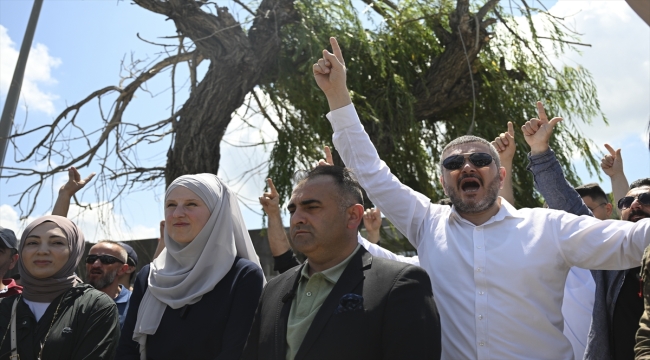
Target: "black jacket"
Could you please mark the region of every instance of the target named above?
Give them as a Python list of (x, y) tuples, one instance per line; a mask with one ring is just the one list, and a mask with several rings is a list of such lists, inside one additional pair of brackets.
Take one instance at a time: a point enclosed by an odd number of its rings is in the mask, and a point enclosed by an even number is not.
[[(263, 273), (259, 266), (248, 260), (237, 257), (225, 277), (209, 292), (204, 295), (197, 303), (177, 309), (173, 309), (167, 306), (156, 333), (147, 337), (147, 358), (156, 360), (167, 359), (190, 359), (194, 360), (205, 359), (239, 359), (252, 323), (256, 307), (262, 292), (263, 280)], [(139, 344), (132, 340), (134, 330), (140, 305), (148, 285), (149, 265), (146, 265), (138, 274), (130, 300), (116, 359), (123, 360), (140, 360)]]
[[(335, 359), (339, 360), (416, 359), (439, 359), (441, 352), (440, 326), (439, 317), (434, 300), (429, 276), (422, 268), (389, 260), (374, 257), (361, 247), (353, 257), (315, 317), (296, 355), (295, 360)], [(296, 291), (302, 265), (294, 268), (271, 280), (265, 287), (245, 349), (242, 359), (249, 360), (266, 359), (285, 360), (287, 323), (293, 295)]]
[[(119, 316), (115, 302), (107, 295), (86, 284), (80, 284), (53, 300), (38, 323), (33, 314), (21, 296), (17, 308), (16, 322), (17, 332), (17, 346), (20, 359), (37, 359), (41, 344), (49, 330), (49, 334), (44, 344), (42, 355), (42, 360), (113, 359), (120, 335)], [(0, 299), (0, 339), (5, 335), (0, 348), (0, 360), (8, 359), (11, 354), (10, 344), (11, 340), (10, 328), (11, 310), (16, 296)], [(52, 320), (56, 309), (63, 298), (54, 324)]]

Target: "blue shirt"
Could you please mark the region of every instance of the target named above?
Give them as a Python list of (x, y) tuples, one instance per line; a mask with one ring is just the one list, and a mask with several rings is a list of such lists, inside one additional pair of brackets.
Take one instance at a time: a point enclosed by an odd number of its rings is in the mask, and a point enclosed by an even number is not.
[(131, 291), (119, 284), (120, 292), (114, 300), (117, 306), (119, 315), (120, 327), (122, 327), (127, 313), (129, 300), (131, 296)]

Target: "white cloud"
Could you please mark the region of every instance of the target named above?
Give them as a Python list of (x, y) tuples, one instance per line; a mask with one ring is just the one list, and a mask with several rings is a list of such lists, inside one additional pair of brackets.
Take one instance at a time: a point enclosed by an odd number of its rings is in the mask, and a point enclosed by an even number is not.
[[(107, 203), (91, 204), (92, 209), (83, 209), (75, 205), (71, 205), (69, 210), (68, 217), (78, 225), (84, 234), (86, 241), (91, 242), (95, 242), (106, 239), (119, 240), (132, 240), (153, 238), (158, 237), (158, 228), (136, 225), (131, 227), (123, 216), (114, 212), (112, 204)], [(26, 221), (21, 221), (18, 214), (12, 206), (3, 203), (0, 207), (0, 226), (14, 230), (17, 236), (20, 236), (25, 227), (39, 216), (31, 216)]]
[[(34, 109), (51, 115), (55, 112), (54, 101), (59, 97), (41, 89), (40, 86), (56, 84), (56, 80), (51, 76), (51, 69), (58, 67), (61, 63), (61, 59), (50, 56), (48, 49), (44, 44), (37, 43), (30, 51), (24, 78), (22, 85), (20, 105), (22, 106), (26, 103), (29, 109)], [(0, 93), (3, 97), (7, 94), (13, 75), (19, 52), (17, 46), (8, 35), (8, 31), (4, 26), (0, 25), (0, 63)]]

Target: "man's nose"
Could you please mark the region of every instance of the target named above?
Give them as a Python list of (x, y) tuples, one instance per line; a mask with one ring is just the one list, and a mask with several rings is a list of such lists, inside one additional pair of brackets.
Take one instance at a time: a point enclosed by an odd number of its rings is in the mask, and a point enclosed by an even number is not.
[(642, 205), (638, 198), (639, 197), (635, 198), (630, 206), (630, 209), (635, 210), (642, 209)]

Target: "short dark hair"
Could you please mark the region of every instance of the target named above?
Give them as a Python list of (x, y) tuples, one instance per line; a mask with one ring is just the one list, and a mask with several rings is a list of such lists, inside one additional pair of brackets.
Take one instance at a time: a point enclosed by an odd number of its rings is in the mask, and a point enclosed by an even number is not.
[(11, 256), (18, 254), (18, 250), (15, 248), (11, 248), (7, 246), (4, 242), (0, 240), (0, 249), (9, 249), (11, 253)]
[(630, 190), (631, 190), (638, 187), (646, 186), (650, 186), (650, 178), (644, 178), (636, 180), (630, 184), (629, 189)]
[(353, 172), (347, 168), (338, 166), (320, 165), (308, 172), (304, 171), (297, 172), (294, 176), (294, 181), (299, 185), (305, 182), (320, 176), (328, 176), (334, 179), (334, 182), (340, 191), (339, 201), (339, 205), (343, 210), (355, 204), (363, 204), (363, 194), (362, 189)]
[(493, 158), (497, 168), (500, 168), (501, 166), (500, 160), (498, 152), (492, 143), (482, 138), (476, 136), (470, 135), (464, 135), (453, 140), (446, 145), (443, 149), (441, 153), (440, 164), (439, 162), (441, 172), (443, 168), (442, 163), (444, 159), (443, 155), (451, 147), (467, 143), (480, 143), (488, 146), (489, 152)]
[(607, 195), (601, 187), (596, 183), (589, 183), (576, 187), (575, 189), (581, 197), (589, 196), (595, 201), (603, 201), (609, 204), (609, 199)]

